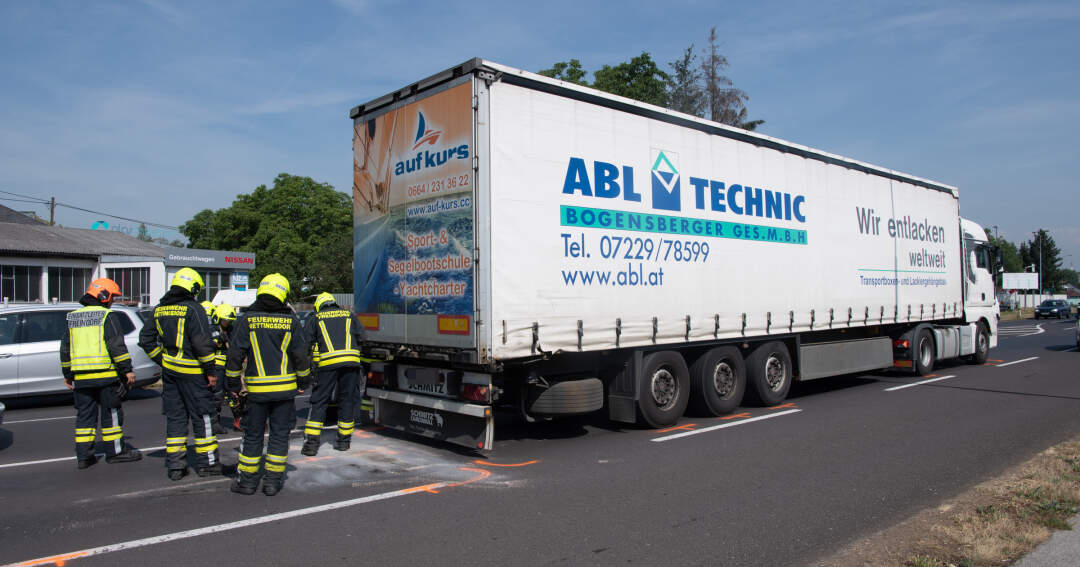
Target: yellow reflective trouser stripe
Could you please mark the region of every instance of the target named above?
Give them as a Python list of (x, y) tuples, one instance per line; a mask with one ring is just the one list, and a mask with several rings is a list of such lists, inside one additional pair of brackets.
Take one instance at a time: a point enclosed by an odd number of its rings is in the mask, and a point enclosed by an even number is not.
[(347, 435), (352, 433), (354, 429), (355, 422), (343, 422), (339, 421), (337, 424), (338, 429), (338, 433), (342, 435)]
[(258, 464), (262, 458), (259, 456), (255, 456), (253, 457), (241, 454), (239, 456), (239, 462), (247, 464)]
[(96, 429), (92, 427), (90, 428), (75, 428), (75, 443), (83, 443), (94, 442), (96, 435)]
[(317, 422), (308, 420), (305, 425), (305, 431), (304, 431), (306, 435), (317, 436), (321, 436), (321, 428), (324, 424), (321, 422)]
[(280, 373), (283, 375), (288, 373), (288, 363), (289, 359), (287, 353), (288, 346), (291, 341), (291, 332), (286, 332), (282, 341), (281, 350), (282, 355)]
[(117, 375), (116, 370), (108, 370), (101, 372), (79, 373), (75, 373), (75, 380), (87, 380), (105, 378), (116, 377)]
[(284, 472), (286, 467), (285, 466), (287, 455), (274, 455), (267, 453), (265, 467), (268, 472)]
[(102, 441), (111, 441), (123, 438), (122, 437), (122, 426), (115, 426), (117, 427), (104, 428), (101, 430), (102, 436)]
[(215, 436), (204, 438), (195, 438), (196, 452), (199, 453), (207, 453), (218, 449), (218, 444)]
[(254, 353), (254, 357), (256, 364), (257, 374), (260, 376), (265, 376), (266, 374), (263, 364), (261, 354), (256, 335), (252, 330), (249, 334), (249, 339)]
[(258, 464), (252, 465), (240, 464), (236, 467), (238, 471), (254, 474), (258, 472), (259, 466)]
[(172, 438), (166, 438), (167, 453), (180, 453), (186, 451), (186, 437), (174, 437)]

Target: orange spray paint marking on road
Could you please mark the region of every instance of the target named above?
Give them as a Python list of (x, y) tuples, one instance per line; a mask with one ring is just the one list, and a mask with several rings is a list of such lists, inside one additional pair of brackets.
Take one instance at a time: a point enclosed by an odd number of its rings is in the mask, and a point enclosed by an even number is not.
[(405, 489), (401, 492), (408, 493), (425, 492), (433, 494), (438, 494), (437, 489), (445, 485), (442, 483), (434, 483)]
[(479, 473), (478, 475), (470, 479), (456, 483), (444, 485), (449, 488), (462, 486), (483, 480), (491, 476), (491, 471), (468, 467), (460, 467), (459, 470)]
[(683, 430), (693, 430), (697, 424), (693, 423), (681, 425), (662, 430), (657, 431), (657, 433), (664, 433), (672, 431)]
[(473, 462), (478, 465), (484, 466), (501, 467), (519, 467), (526, 466), (538, 463), (538, 460), (533, 460), (520, 463), (506, 464), (495, 463), (491, 463), (479, 460), (474, 460)]
[(63, 567), (68, 560), (88, 556), (88, 553), (84, 552), (76, 552), (67, 554), (54, 556), (37, 560), (29, 561), (15, 564), (20, 567), (26, 567), (55, 564), (58, 567)]
[(784, 404), (771, 407), (767, 408), (770, 410), (775, 410), (789, 408), (793, 408), (797, 407), (796, 404), (792, 403), (789, 402)]
[(751, 417), (751, 413), (747, 413), (743, 413), (735, 414), (728, 416), (722, 417), (721, 420), (729, 420), (743, 418), (747, 418)]

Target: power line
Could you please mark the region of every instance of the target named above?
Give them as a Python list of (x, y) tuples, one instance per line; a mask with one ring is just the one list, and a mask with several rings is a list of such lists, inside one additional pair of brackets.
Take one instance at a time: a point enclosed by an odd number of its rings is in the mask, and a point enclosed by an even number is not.
[(0, 201), (14, 202), (29, 203), (42, 204), (49, 205), (48, 201), (42, 202), (43, 201), (25, 199), (21, 199), (9, 197), (0, 197)]
[[(179, 231), (179, 227), (130, 218), (84, 208), (56, 201), (55, 205), (116, 219), (143, 224), (149, 227), (153, 227)], [(19, 201), (22, 202), (30, 202), (50, 205), (50, 200), (45, 200), (32, 196), (8, 191), (0, 190), (0, 193), (31, 199), (31, 201)], [(6, 197), (5, 200), (15, 200)]]

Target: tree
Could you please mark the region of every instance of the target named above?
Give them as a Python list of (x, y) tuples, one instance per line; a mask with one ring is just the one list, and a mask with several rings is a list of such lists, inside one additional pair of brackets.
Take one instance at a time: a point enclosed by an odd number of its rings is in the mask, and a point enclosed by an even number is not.
[(541, 70), (538, 73), (545, 76), (585, 86), (588, 86), (588, 82), (584, 79), (587, 73), (582, 67), (579, 59), (572, 59), (568, 62), (558, 62), (554, 64), (552, 68)]
[(1014, 273), (1023, 271), (1023, 263), (1020, 257), (1018, 249), (1015, 244), (1003, 238), (996, 238), (988, 231), (986, 231), (988, 239), (991, 245), (996, 246), (1001, 252), (1004, 271)]
[(647, 51), (627, 62), (613, 66), (605, 65), (599, 70), (594, 73), (594, 82), (592, 86), (597, 89), (621, 96), (660, 106), (667, 106), (668, 99), (666, 85), (669, 77), (666, 73), (660, 70)]
[(1044, 230), (1040, 229), (1031, 240), (1021, 245), (1020, 252), (1021, 261), (1024, 266), (1034, 265), (1034, 270), (1039, 273), (1041, 265), (1041, 284), (1044, 292), (1057, 293), (1063, 289), (1062, 285), (1066, 276), (1062, 273), (1061, 266), (1062, 261), (1059, 249), (1051, 236)]
[(669, 63), (672, 71), (667, 80), (668, 107), (673, 110), (687, 114), (701, 116), (705, 106), (704, 93), (701, 84), (701, 72), (696, 63), (697, 56), (694, 52), (694, 47), (692, 43), (685, 51), (680, 59)]
[(729, 65), (728, 60), (719, 51), (716, 27), (712, 27), (708, 37), (708, 44), (703, 53), (701, 68), (709, 120), (754, 131), (764, 120), (747, 121), (747, 111), (745, 104), (749, 97), (744, 91), (733, 87), (733, 83), (723, 72)]
[(347, 194), (337, 191), (328, 184), (316, 182), (310, 178), (281, 173), (276, 177), (271, 189), (262, 184), (251, 193), (238, 195), (230, 207), (212, 211), (208, 209), (201, 211), (179, 228), (189, 241), (189, 247), (254, 252), (256, 256), (256, 267), (249, 276), (256, 283), (266, 274), (277, 272), (288, 278), (293, 285), (293, 294), (297, 296), (302, 278), (310, 278), (315, 290), (337, 292), (352, 291), (352, 202)]

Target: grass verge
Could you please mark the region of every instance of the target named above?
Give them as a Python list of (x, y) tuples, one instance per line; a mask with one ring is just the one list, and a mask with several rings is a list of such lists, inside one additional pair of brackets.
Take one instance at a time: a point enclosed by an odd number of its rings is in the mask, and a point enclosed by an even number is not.
[(976, 567), (1011, 564), (1050, 537), (1055, 530), (1071, 530), (1067, 520), (1080, 512), (1080, 436), (1044, 451), (1029, 461), (1008, 471), (1000, 477), (981, 483), (934, 509), (924, 511), (904, 522), (853, 544), (841, 552), (818, 563), (823, 566), (848, 567), (880, 566), (901, 567)]

